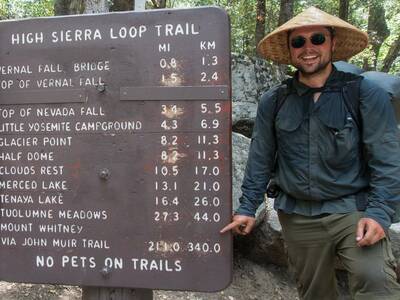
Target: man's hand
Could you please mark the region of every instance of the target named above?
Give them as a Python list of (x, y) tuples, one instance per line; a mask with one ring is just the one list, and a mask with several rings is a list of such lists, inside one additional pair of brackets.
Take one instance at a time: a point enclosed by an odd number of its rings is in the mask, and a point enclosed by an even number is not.
[(220, 232), (220, 233), (224, 233), (230, 230), (237, 234), (246, 235), (250, 233), (254, 226), (255, 222), (255, 218), (253, 217), (246, 216), (242, 215), (234, 215), (231, 223), (224, 227)]
[(357, 245), (360, 247), (369, 246), (374, 244), (385, 237), (385, 232), (381, 225), (377, 222), (374, 220), (370, 218), (361, 218), (358, 223), (357, 228), (356, 237)]

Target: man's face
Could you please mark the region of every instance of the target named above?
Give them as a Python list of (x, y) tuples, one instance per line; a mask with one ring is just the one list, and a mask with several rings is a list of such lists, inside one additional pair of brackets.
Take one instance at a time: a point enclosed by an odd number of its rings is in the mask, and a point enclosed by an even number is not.
[(324, 70), (328, 66), (331, 61), (333, 51), (335, 46), (335, 41), (333, 37), (333, 40), (328, 29), (322, 26), (310, 26), (297, 29), (291, 32), (289, 38), (289, 45), (291, 61), (292, 65), (296, 67), (304, 76), (316, 74)]

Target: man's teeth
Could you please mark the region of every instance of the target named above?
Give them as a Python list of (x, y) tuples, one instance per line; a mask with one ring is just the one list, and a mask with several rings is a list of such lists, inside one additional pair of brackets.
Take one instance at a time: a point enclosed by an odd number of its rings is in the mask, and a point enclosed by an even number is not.
[(318, 56), (307, 56), (303, 57), (303, 59), (313, 59), (317, 57)]

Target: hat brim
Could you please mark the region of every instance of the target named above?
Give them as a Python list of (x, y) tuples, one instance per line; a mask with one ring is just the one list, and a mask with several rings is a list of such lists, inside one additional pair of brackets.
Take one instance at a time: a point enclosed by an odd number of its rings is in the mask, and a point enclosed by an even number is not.
[(335, 35), (336, 45), (332, 55), (332, 61), (345, 60), (360, 52), (368, 46), (368, 35), (352, 25), (336, 17), (332, 16), (313, 7), (312, 7), (287, 22), (262, 39), (257, 48), (258, 53), (267, 59), (283, 64), (291, 64), (288, 41), (288, 32), (298, 28), (312, 26), (318, 26), (333, 27), (335, 30)]

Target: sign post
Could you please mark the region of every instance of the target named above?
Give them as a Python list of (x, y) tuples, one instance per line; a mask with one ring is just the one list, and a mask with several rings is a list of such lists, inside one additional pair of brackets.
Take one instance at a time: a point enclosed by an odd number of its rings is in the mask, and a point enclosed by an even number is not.
[(225, 288), (231, 282), (232, 264), (232, 237), (228, 234), (220, 236), (219, 231), (231, 219), (231, 126), (229, 25), (226, 13), (219, 8), (149, 11), (33, 19), (0, 22), (0, 229), (1, 233), (0, 254), (2, 261), (0, 276), (4, 281), (63, 284), (84, 286), (84, 299), (152, 299), (151, 289), (215, 291)]
[(135, 0), (134, 3), (135, 1), (134, 6), (134, 10), (137, 11), (143, 11), (145, 10), (145, 6), (146, 0)]
[(139, 289), (117, 288), (110, 288), (88, 287), (84, 287), (82, 290), (82, 300), (141, 300), (153, 300), (153, 291), (148, 289)]

